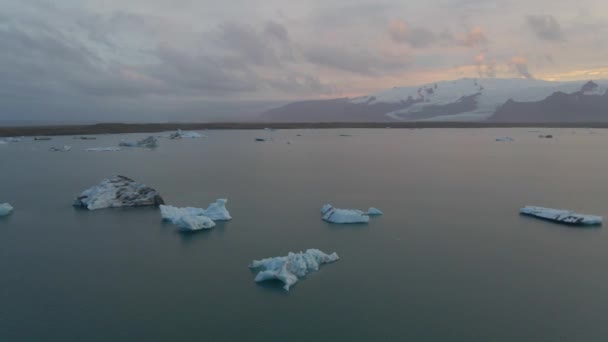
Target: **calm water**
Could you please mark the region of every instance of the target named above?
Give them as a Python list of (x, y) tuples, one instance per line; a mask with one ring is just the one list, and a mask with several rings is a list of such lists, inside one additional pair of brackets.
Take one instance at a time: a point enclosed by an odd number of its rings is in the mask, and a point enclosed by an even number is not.
[[(0, 146), (0, 201), (13, 203), (15, 214), (0, 220), (0, 341), (398, 341), (604, 341), (608, 335), (608, 236), (605, 229), (576, 229), (518, 216), (517, 209), (525, 204), (567, 208), (608, 217), (608, 131), (579, 129), (543, 130), (542, 134), (554, 134), (555, 139), (540, 139), (528, 129), (441, 129), (412, 130), (359, 130), (209, 131), (207, 139), (174, 141), (162, 140), (156, 150), (132, 149), (119, 152), (83, 152), (84, 147), (116, 145), (120, 139), (142, 135), (101, 136), (95, 141), (82, 141), (64, 137), (42, 142), (29, 141)], [(210, 231), (181, 235), (152, 208), (111, 209), (88, 212), (71, 208), (74, 195), (112, 174), (123, 174), (159, 189), (169, 204), (202, 207), (223, 196), (234, 219)], [(340, 254), (341, 261), (323, 267), (285, 293), (278, 284), (257, 285), (247, 267), (251, 260), (311, 248)], [(365, 225), (339, 226), (321, 222), (319, 209), (326, 202), (345, 208), (379, 207), (386, 214)], [(69, 153), (48, 153), (49, 146), (73, 145)], [(253, 143), (254, 137), (275, 137), (275, 142)], [(515, 142), (494, 142), (495, 137), (514, 136)]]

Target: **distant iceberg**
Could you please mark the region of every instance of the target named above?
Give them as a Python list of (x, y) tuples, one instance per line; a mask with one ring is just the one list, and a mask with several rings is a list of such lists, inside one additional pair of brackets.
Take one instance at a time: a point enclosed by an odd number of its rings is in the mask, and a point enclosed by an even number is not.
[(532, 216), (543, 219), (571, 225), (601, 225), (603, 220), (602, 216), (589, 215), (576, 213), (572, 211), (566, 210), (548, 208), (532, 206), (526, 206), (520, 209), (520, 214)]
[(123, 176), (118, 175), (105, 179), (100, 183), (82, 192), (75, 200), (73, 206), (82, 207), (92, 210), (106, 208), (126, 207), (147, 206), (157, 206), (165, 203), (163, 199), (158, 191), (146, 185), (138, 183), (131, 179)]
[(4, 204), (0, 204), (0, 217), (9, 215), (10, 214), (11, 214), (14, 208), (8, 203), (2, 203)]
[(190, 131), (183, 131), (179, 128), (176, 132), (169, 135), (168, 138), (172, 139), (191, 138), (201, 138), (205, 136), (201, 134), (196, 132)]
[(358, 223), (369, 223), (369, 215), (361, 210), (345, 209), (338, 209), (329, 204), (325, 204), (321, 209), (322, 219), (329, 222), (341, 224)]
[(496, 142), (497, 141), (503, 142), (514, 141), (514, 139), (510, 137), (499, 137), (501, 138), (496, 138)]
[(165, 205), (161, 205), (160, 208), (163, 220), (169, 221), (183, 230), (189, 230), (194, 231), (204, 229), (209, 229), (215, 227), (215, 222), (210, 218), (201, 214), (198, 210), (203, 210), (196, 208), (181, 208)]
[(67, 152), (71, 150), (71, 146), (67, 145), (63, 145), (65, 146), (59, 148), (57, 147), (52, 147), (48, 150), (50, 151), (55, 152)]
[(13, 143), (20, 142), (21, 140), (20, 138), (10, 137), (6, 137), (8, 138), (0, 139), (0, 144)]
[(87, 148), (86, 151), (101, 152), (108, 152), (119, 151), (123, 150), (119, 147), (100, 147), (96, 148)]
[(219, 199), (209, 205), (207, 209), (190, 207), (180, 208), (171, 206), (163, 205), (160, 206), (162, 219), (172, 222), (180, 228), (187, 230), (196, 230), (213, 228), (215, 225), (214, 221), (222, 221), (231, 220), (232, 218), (225, 206), (227, 202), (227, 199)]
[(283, 288), (287, 291), (301, 278), (313, 271), (318, 271), (321, 264), (330, 263), (339, 260), (339, 256), (335, 252), (329, 255), (317, 249), (309, 249), (305, 252), (295, 253), (290, 252), (287, 256), (270, 258), (259, 260), (255, 260), (248, 266), (252, 269), (260, 269), (260, 272), (255, 276), (255, 281), (258, 282), (275, 279), (280, 281), (285, 284)]
[(150, 136), (146, 138), (141, 140), (135, 141), (121, 141), (118, 146), (133, 147), (137, 147), (154, 148), (158, 147), (158, 142), (157, 140), (154, 136)]
[(383, 215), (383, 212), (378, 209), (374, 207), (370, 207), (367, 212), (367, 215), (373, 216), (374, 215)]

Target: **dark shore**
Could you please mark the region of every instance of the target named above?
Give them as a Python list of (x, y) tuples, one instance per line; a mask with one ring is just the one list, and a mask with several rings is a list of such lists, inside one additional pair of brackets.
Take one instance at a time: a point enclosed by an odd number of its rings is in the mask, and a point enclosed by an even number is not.
[(325, 129), (348, 128), (384, 128), (407, 129), (442, 128), (513, 128), (518, 127), (541, 128), (608, 128), (608, 122), (588, 123), (579, 122), (561, 123), (508, 123), (486, 122), (380, 122), (376, 123), (370, 122), (284, 123), (271, 123), (258, 122), (254, 123), (147, 123), (135, 124), (107, 123), (88, 125), (27, 126), (15, 127), (0, 127), (0, 137), (31, 136), (87, 135), (104, 134), (139, 133), (148, 133), (181, 130), (256, 130), (265, 128), (280, 129)]

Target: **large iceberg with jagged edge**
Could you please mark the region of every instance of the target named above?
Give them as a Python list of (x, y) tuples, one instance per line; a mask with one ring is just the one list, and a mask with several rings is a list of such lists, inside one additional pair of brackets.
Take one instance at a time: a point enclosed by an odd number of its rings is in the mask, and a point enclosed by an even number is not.
[(361, 210), (349, 209), (341, 209), (335, 208), (329, 204), (325, 204), (321, 209), (322, 219), (329, 222), (342, 224), (355, 223), (369, 223), (369, 215)]
[(106, 208), (147, 206), (157, 206), (165, 203), (163, 199), (158, 191), (148, 186), (144, 185), (124, 176), (117, 175), (105, 179), (97, 185), (89, 188), (82, 192), (75, 200), (73, 205), (91, 210)]
[(207, 209), (189, 207), (181, 208), (164, 205), (160, 205), (161, 215), (164, 220), (169, 221), (176, 225), (181, 229), (188, 230), (212, 229), (215, 225), (214, 221), (231, 220), (232, 218), (225, 206), (228, 201), (225, 199), (219, 199), (209, 205)]
[(252, 269), (258, 269), (261, 271), (255, 276), (255, 281), (258, 282), (275, 279), (284, 283), (284, 289), (287, 291), (301, 278), (314, 271), (318, 271), (321, 264), (330, 263), (339, 260), (339, 256), (335, 252), (329, 255), (317, 249), (309, 249), (305, 252), (295, 253), (290, 252), (287, 256), (268, 258), (260, 260), (255, 260), (248, 266)]
[(9, 215), (10, 214), (11, 214), (14, 208), (8, 203), (2, 203), (4, 204), (0, 204), (0, 217)]
[(603, 220), (602, 216), (589, 215), (576, 213), (568, 210), (556, 209), (532, 206), (526, 206), (520, 209), (520, 214), (532, 216), (543, 219), (571, 225), (601, 225)]

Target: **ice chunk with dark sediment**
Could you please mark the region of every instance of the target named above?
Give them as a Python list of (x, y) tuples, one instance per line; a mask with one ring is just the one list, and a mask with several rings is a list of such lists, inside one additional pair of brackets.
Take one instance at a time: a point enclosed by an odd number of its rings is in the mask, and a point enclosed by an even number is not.
[(337, 261), (339, 257), (335, 252), (331, 254), (327, 254), (317, 249), (309, 249), (305, 252), (295, 253), (290, 252), (287, 256), (276, 257), (259, 260), (254, 260), (249, 266), (251, 269), (260, 270), (255, 279), (256, 283), (268, 280), (278, 280), (284, 283), (284, 289), (287, 291), (304, 276), (311, 272), (319, 270), (320, 265)]
[(515, 141), (514, 140), (514, 139), (510, 137), (499, 137), (501, 138), (496, 138), (496, 141), (503, 142)]
[(557, 209), (533, 206), (526, 206), (520, 209), (520, 214), (527, 215), (554, 222), (572, 225), (601, 225), (603, 220), (601, 216), (581, 214), (569, 210)]
[(149, 206), (157, 206), (165, 203), (163, 199), (158, 191), (150, 187), (123, 176), (118, 175), (105, 179), (100, 183), (82, 192), (75, 200), (73, 206), (82, 207), (92, 210), (106, 208), (126, 207)]

